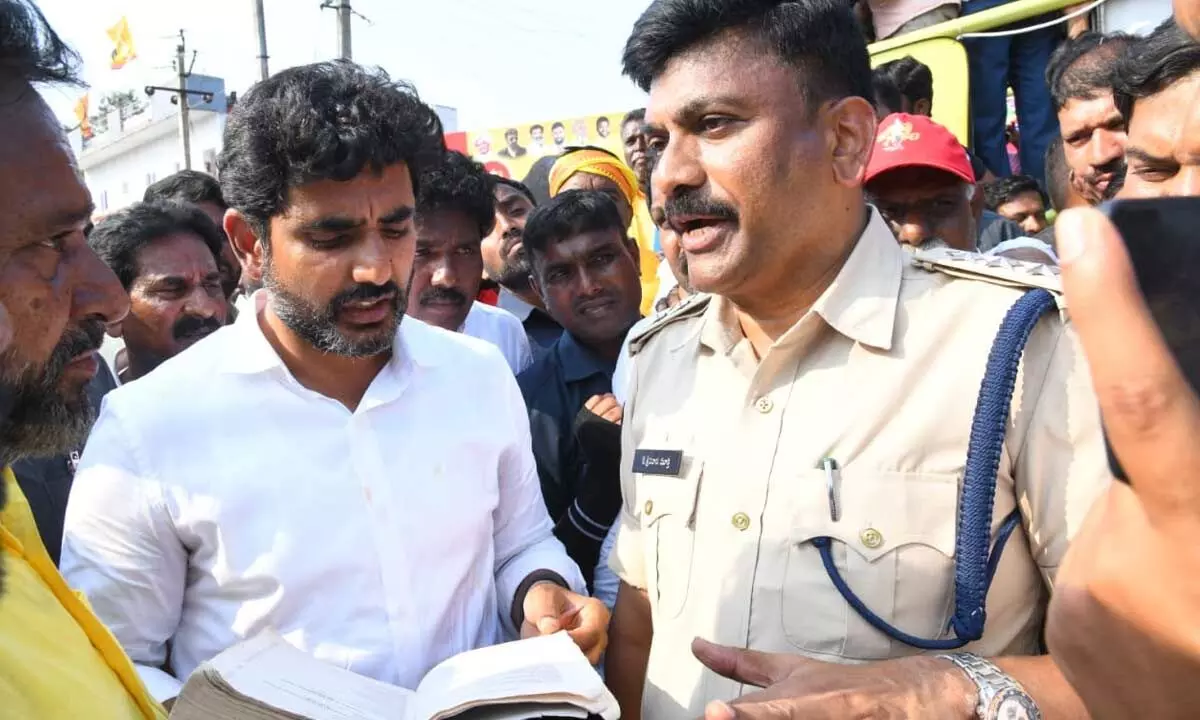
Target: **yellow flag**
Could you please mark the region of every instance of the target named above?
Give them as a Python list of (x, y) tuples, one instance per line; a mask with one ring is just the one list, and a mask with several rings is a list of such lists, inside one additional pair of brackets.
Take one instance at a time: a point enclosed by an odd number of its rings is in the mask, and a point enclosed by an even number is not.
[(116, 24), (108, 29), (107, 33), (114, 45), (111, 57), (111, 69), (120, 69), (127, 63), (137, 57), (134, 42), (129, 27), (127, 19), (123, 16)]
[(89, 97), (87, 93), (80, 97), (75, 106), (74, 111), (79, 123), (81, 134), (84, 139), (89, 139), (94, 135), (90, 124), (89, 115)]

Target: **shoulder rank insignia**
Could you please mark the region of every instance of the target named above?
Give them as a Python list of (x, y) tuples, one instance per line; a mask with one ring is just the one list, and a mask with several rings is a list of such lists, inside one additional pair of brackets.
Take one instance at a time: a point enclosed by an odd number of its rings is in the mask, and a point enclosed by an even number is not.
[(991, 256), (943, 247), (930, 250), (917, 251), (912, 257), (912, 263), (929, 271), (939, 272), (958, 277), (983, 281), (1015, 288), (1042, 288), (1058, 296), (1062, 296), (1061, 273), (1057, 266), (1028, 262), (1000, 256)]
[(704, 312), (708, 305), (711, 296), (702, 292), (690, 295), (677, 305), (652, 316), (652, 320), (629, 337), (629, 349), (630, 355), (634, 355), (644, 348), (648, 341), (665, 328), (682, 320), (699, 316)]

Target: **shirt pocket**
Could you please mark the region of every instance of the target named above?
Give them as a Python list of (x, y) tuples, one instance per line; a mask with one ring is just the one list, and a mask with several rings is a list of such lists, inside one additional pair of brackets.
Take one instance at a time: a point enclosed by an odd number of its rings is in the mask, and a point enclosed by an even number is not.
[(647, 571), (647, 590), (652, 601), (656, 616), (667, 618), (678, 617), (686, 602), (691, 576), (695, 534), (695, 514), (702, 468), (701, 461), (692, 459), (690, 464), (685, 460), (684, 467), (679, 476), (637, 474), (636, 496)]
[(903, 632), (922, 638), (949, 638), (948, 622), (952, 612), (959, 475), (945, 474), (842, 470), (837, 489), (841, 514), (836, 522), (831, 517), (824, 471), (805, 472), (798, 480), (805, 491), (792, 496), (798, 500), (790, 510), (793, 521), (782, 590), (782, 625), (789, 643), (802, 650), (853, 659), (872, 660), (911, 654), (914, 649), (885, 635), (861, 618), (836, 589), (812, 540), (818, 537), (829, 537), (835, 566), (849, 587), (873, 613)]

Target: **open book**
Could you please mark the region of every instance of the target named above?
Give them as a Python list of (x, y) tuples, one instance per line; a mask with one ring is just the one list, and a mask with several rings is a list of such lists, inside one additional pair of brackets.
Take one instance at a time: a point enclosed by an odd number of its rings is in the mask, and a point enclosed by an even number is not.
[(228, 650), (204, 664), (189, 677), (170, 714), (171, 720), (434, 720), (461, 718), (468, 720), (513, 720), (544, 717), (584, 718), (591, 714), (613, 720), (619, 716), (617, 702), (566, 632), (469, 651), (446, 660), (429, 671), (415, 691), (389, 685), (325, 663), (292, 646), (274, 632), (265, 632)]

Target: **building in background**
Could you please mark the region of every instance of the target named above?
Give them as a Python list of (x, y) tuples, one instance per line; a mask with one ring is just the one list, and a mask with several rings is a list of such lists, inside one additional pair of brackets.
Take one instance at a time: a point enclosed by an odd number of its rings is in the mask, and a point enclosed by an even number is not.
[[(95, 205), (97, 217), (106, 215), (142, 199), (145, 189), (151, 184), (184, 168), (179, 130), (179, 105), (173, 101), (175, 93), (159, 90), (145, 98), (144, 88), (136, 88), (137, 95), (145, 100), (134, 111), (118, 108), (110, 110), (102, 122), (92, 123), (93, 137), (84, 141), (78, 129), (70, 133), (71, 141)], [(188, 77), (188, 89), (208, 95), (189, 95), (189, 112), (191, 168), (217, 175), (216, 161), (221, 149), (227, 114), (236, 101), (236, 93), (226, 94), (224, 79), (195, 74)], [(457, 111), (450, 107), (434, 106), (448, 133), (457, 130)], [(158, 83), (159, 87), (174, 87), (178, 81), (172, 76)]]

